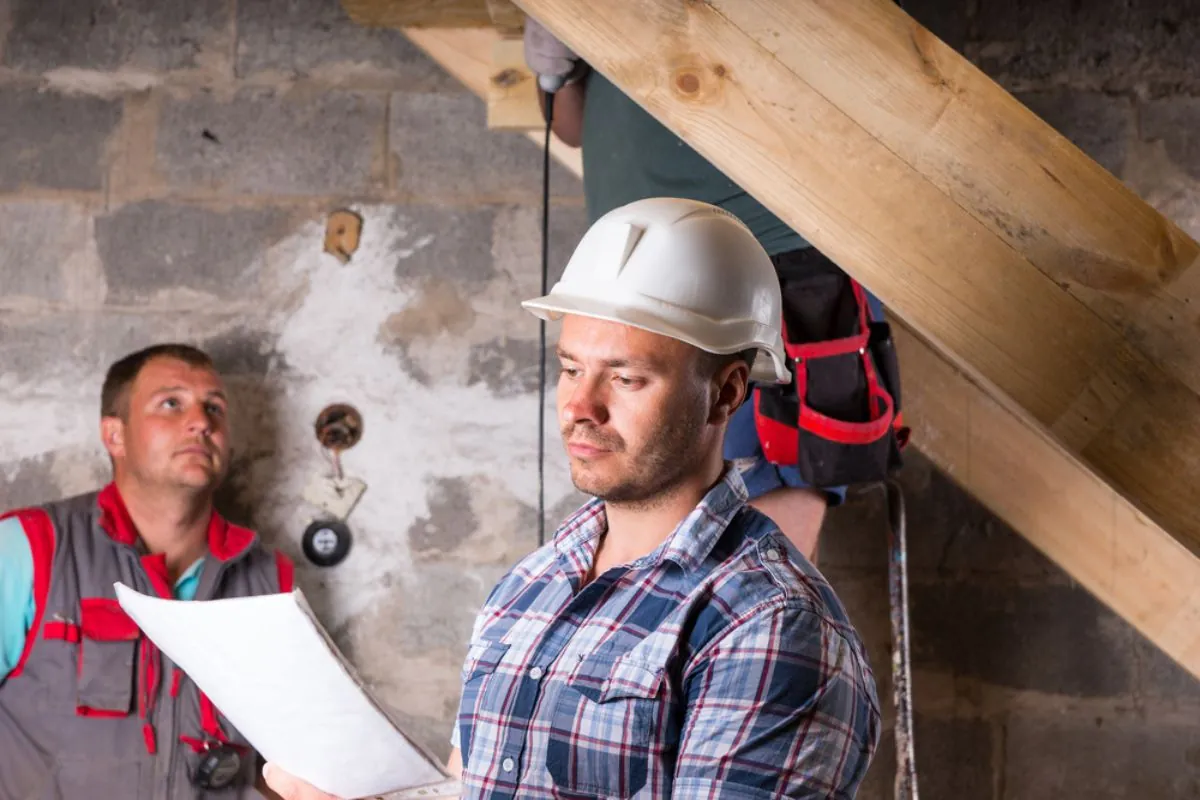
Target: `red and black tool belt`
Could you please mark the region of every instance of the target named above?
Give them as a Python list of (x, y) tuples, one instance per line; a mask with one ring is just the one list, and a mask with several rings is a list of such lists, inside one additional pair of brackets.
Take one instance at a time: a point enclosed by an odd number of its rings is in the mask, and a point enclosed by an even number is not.
[(813, 487), (830, 488), (881, 481), (901, 466), (901, 451), (907, 443), (909, 431), (902, 424), (898, 362), (888, 322), (872, 319), (864, 288), (813, 247), (774, 257), (781, 283), (783, 300), (783, 337), (794, 379), (787, 385), (757, 385), (753, 398), (757, 431), (766, 458), (774, 464), (798, 467), (803, 478)]

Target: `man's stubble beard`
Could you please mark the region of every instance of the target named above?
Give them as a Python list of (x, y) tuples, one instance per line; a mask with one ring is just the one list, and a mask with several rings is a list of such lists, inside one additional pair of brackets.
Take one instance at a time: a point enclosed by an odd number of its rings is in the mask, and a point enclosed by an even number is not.
[[(668, 416), (666, 424), (659, 428), (625, 473), (618, 476), (607, 485), (600, 485), (580, 470), (573, 460), (571, 466), (572, 482), (578, 490), (612, 504), (628, 507), (649, 509), (661, 504), (670, 494), (672, 489), (698, 469), (703, 457), (700, 448), (700, 435), (705, 425), (704, 412), (697, 403)], [(564, 441), (570, 437), (571, 428), (564, 432)]]

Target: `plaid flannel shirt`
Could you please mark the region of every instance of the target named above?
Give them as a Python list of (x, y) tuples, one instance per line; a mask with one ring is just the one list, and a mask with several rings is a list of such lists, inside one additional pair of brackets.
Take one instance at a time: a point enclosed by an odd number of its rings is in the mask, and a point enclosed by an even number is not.
[(860, 640), (830, 586), (811, 564), (793, 549), (771, 521), (748, 506), (744, 485), (734, 469), (726, 475), (656, 551), (632, 563), (612, 569), (581, 589), (607, 522), (602, 501), (590, 501), (559, 529), (551, 543), (526, 557), (494, 588), (476, 622), (463, 669), (461, 705), (452, 741), (463, 753), (465, 798), (778, 798), (853, 798), (879, 741), (880, 715), (874, 680)]

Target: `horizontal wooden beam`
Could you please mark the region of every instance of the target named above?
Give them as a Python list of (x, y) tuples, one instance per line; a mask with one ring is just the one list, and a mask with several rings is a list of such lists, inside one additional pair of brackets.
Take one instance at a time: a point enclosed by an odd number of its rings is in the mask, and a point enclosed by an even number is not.
[[(406, 28), (403, 33), (436, 62), (479, 97), (486, 100), (491, 86), (492, 70), (491, 53), (500, 36), (496, 31), (484, 28), (470, 29), (428, 29)], [(556, 138), (551, 138), (551, 155), (576, 175), (582, 175), (582, 153), (577, 149), (569, 147)], [(541, 147), (544, 141), (544, 131), (528, 131), (527, 136)]]
[(502, 30), (519, 31), (523, 25), (524, 14), (508, 0), (340, 0), (342, 6), (353, 21), (364, 26), (396, 28), (451, 28), (494, 27)]
[[(943, 470), (1192, 674), (1200, 678), (1200, 561), (1063, 447), (1044, 427), (1013, 404), (998, 401), (903, 324), (897, 328), (906, 415), (914, 429), (914, 443)], [(463, 66), (495, 33), (470, 31), (444, 31), (431, 43), (426, 32), (412, 33), (435, 59), (482, 97), (488, 89), (484, 69), (463, 71)], [(578, 151), (560, 146), (551, 153), (577, 175), (581, 175)]]

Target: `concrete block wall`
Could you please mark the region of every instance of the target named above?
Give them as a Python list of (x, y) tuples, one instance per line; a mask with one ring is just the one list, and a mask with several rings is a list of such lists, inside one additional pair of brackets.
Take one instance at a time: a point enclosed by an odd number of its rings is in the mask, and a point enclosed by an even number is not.
[[(190, 340), (212, 350), (229, 377), (237, 420), (237, 457), (221, 507), (300, 559), (300, 582), (363, 675), (421, 739), (443, 754), (457, 700), (459, 669), (473, 612), (499, 574), (536, 544), (537, 325), (517, 305), (538, 288), (540, 152), (521, 136), (485, 131), (483, 107), (397, 33), (356, 28), (331, 0), (0, 0), (0, 508), (93, 489), (108, 478), (96, 431), (99, 384), (106, 364), (133, 348), (164, 339)], [(1194, 723), (1200, 704), (1196, 683), (915, 454), (903, 475), (910, 497), (918, 752), (923, 796), (933, 798), (1190, 797), (1200, 793), (1200, 743)], [(909, 11), (967, 54), (1159, 208), (1200, 236), (1200, 80), (1194, 71), (1196, 2), (1029, 2), (908, 0)], [(348, 561), (330, 571), (304, 566), (298, 539), (312, 511), (301, 498), (309, 478), (330, 468), (311, 432), (318, 410), (336, 400), (351, 402), (365, 414), (365, 438), (343, 462), (370, 487), (350, 521), (357, 538)], [(884, 519), (879, 495), (863, 494), (830, 515), (821, 561), (872, 648), (885, 707), (890, 704)], [(579, 182), (555, 169), (550, 260), (560, 266), (586, 225)], [(362, 247), (345, 266), (322, 251), (325, 218), (345, 206), (365, 217)], [(551, 430), (548, 501), (552, 525), (577, 503)], [(891, 742), (888, 732), (861, 797), (890, 798)]]

